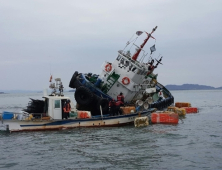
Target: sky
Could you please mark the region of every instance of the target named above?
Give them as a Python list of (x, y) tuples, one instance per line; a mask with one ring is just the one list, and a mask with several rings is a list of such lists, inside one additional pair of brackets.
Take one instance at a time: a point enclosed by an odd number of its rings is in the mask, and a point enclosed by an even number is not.
[[(118, 51), (123, 49), (129, 40), (136, 31), (145, 31), (150, 32), (155, 26), (159, 26), (153, 34), (157, 41), (150, 39), (144, 48), (145, 52), (150, 52), (149, 49), (155, 43), (156, 50), (152, 57), (156, 58), (163, 56), (162, 64), (153, 72), (158, 74), (158, 80), (161, 84), (166, 85), (170, 84), (181, 85), (187, 83), (205, 85), (216, 87), (222, 87), (222, 22), (221, 18), (222, 14), (222, 0), (188, 0), (184, 1), (172, 0), (114, 0), (110, 1), (104, 0), (83, 0), (79, 1), (73, 0), (20, 0), (0, 1), (0, 90), (14, 90), (18, 89), (27, 90), (41, 90), (48, 87), (50, 74), (52, 74), (54, 78), (61, 77), (65, 89), (69, 90), (68, 84), (74, 72), (78, 71), (82, 73), (86, 73), (91, 72), (97, 74), (101, 74), (101, 67), (104, 61), (113, 62), (118, 55)], [(135, 44), (140, 45), (146, 37), (143, 33)], [(144, 61), (148, 61), (148, 57)]]

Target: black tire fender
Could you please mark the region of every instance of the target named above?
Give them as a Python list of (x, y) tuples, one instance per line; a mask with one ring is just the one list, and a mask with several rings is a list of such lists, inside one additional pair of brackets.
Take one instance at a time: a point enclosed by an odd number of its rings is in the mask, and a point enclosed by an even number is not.
[(109, 108), (109, 101), (107, 99), (101, 98), (97, 103), (97, 108), (100, 112), (100, 105), (102, 109), (103, 114), (104, 113), (108, 112)]
[[(82, 84), (77, 80), (78, 72), (77, 71), (76, 72), (75, 71), (70, 81), (69, 86), (70, 88), (78, 88), (79, 87), (78, 84), (80, 83), (80, 84)], [(78, 87), (77, 87), (78, 86)]]
[(80, 104), (81, 105), (86, 105), (84, 106), (89, 105), (92, 103), (93, 99), (93, 93), (87, 88), (83, 86), (79, 86), (81, 87), (77, 88), (75, 93), (74, 96), (76, 100), (76, 102)]

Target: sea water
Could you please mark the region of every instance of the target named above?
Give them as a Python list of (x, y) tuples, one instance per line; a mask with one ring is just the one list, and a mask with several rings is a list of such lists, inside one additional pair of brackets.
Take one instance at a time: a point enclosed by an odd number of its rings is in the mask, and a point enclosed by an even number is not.
[[(74, 169), (170, 169), (180, 169), (184, 170), (195, 169), (222, 169), (222, 99), (222, 90), (193, 90), (191, 91), (171, 91), (175, 99), (175, 102), (190, 102), (192, 106), (199, 108), (199, 113), (193, 114), (187, 114), (185, 118), (179, 121), (179, 125), (164, 125), (158, 124), (140, 128), (136, 128), (133, 126), (105, 128), (78, 128), (70, 130), (51, 131), (41, 132), (0, 133), (0, 169), (14, 170), (23, 169), (33, 170), (42, 169), (52, 170), (61, 169), (69, 170)], [(0, 112), (7, 111), (18, 111), (26, 107), (30, 99), (28, 98), (38, 99), (42, 99), (42, 93), (30, 94), (0, 94)], [(67, 93), (67, 95), (74, 99), (73, 93)]]

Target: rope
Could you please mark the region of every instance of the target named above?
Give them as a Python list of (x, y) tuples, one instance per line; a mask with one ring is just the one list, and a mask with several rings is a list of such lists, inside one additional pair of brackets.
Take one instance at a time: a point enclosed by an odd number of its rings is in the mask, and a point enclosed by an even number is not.
[(179, 117), (179, 121), (180, 119), (183, 124), (184, 122), (182, 119), (182, 118)]

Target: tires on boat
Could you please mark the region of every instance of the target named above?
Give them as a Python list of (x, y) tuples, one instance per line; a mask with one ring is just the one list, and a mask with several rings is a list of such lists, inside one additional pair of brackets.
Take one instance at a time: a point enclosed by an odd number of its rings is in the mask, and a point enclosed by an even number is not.
[(79, 103), (81, 105), (90, 105), (92, 103), (93, 99), (93, 93), (87, 88), (83, 86), (79, 86), (81, 87), (77, 88), (75, 93), (74, 96), (78, 104)]
[(102, 109), (103, 114), (104, 113), (108, 112), (109, 108), (109, 101), (107, 99), (101, 98), (102, 99), (98, 100), (97, 105), (97, 109), (101, 110), (100, 109), (100, 105)]
[(76, 88), (76, 89), (80, 87), (81, 85), (82, 87), (82, 85), (77, 78), (77, 77), (79, 73), (77, 71), (75, 72), (74, 73), (70, 81), (69, 86), (71, 88)]

